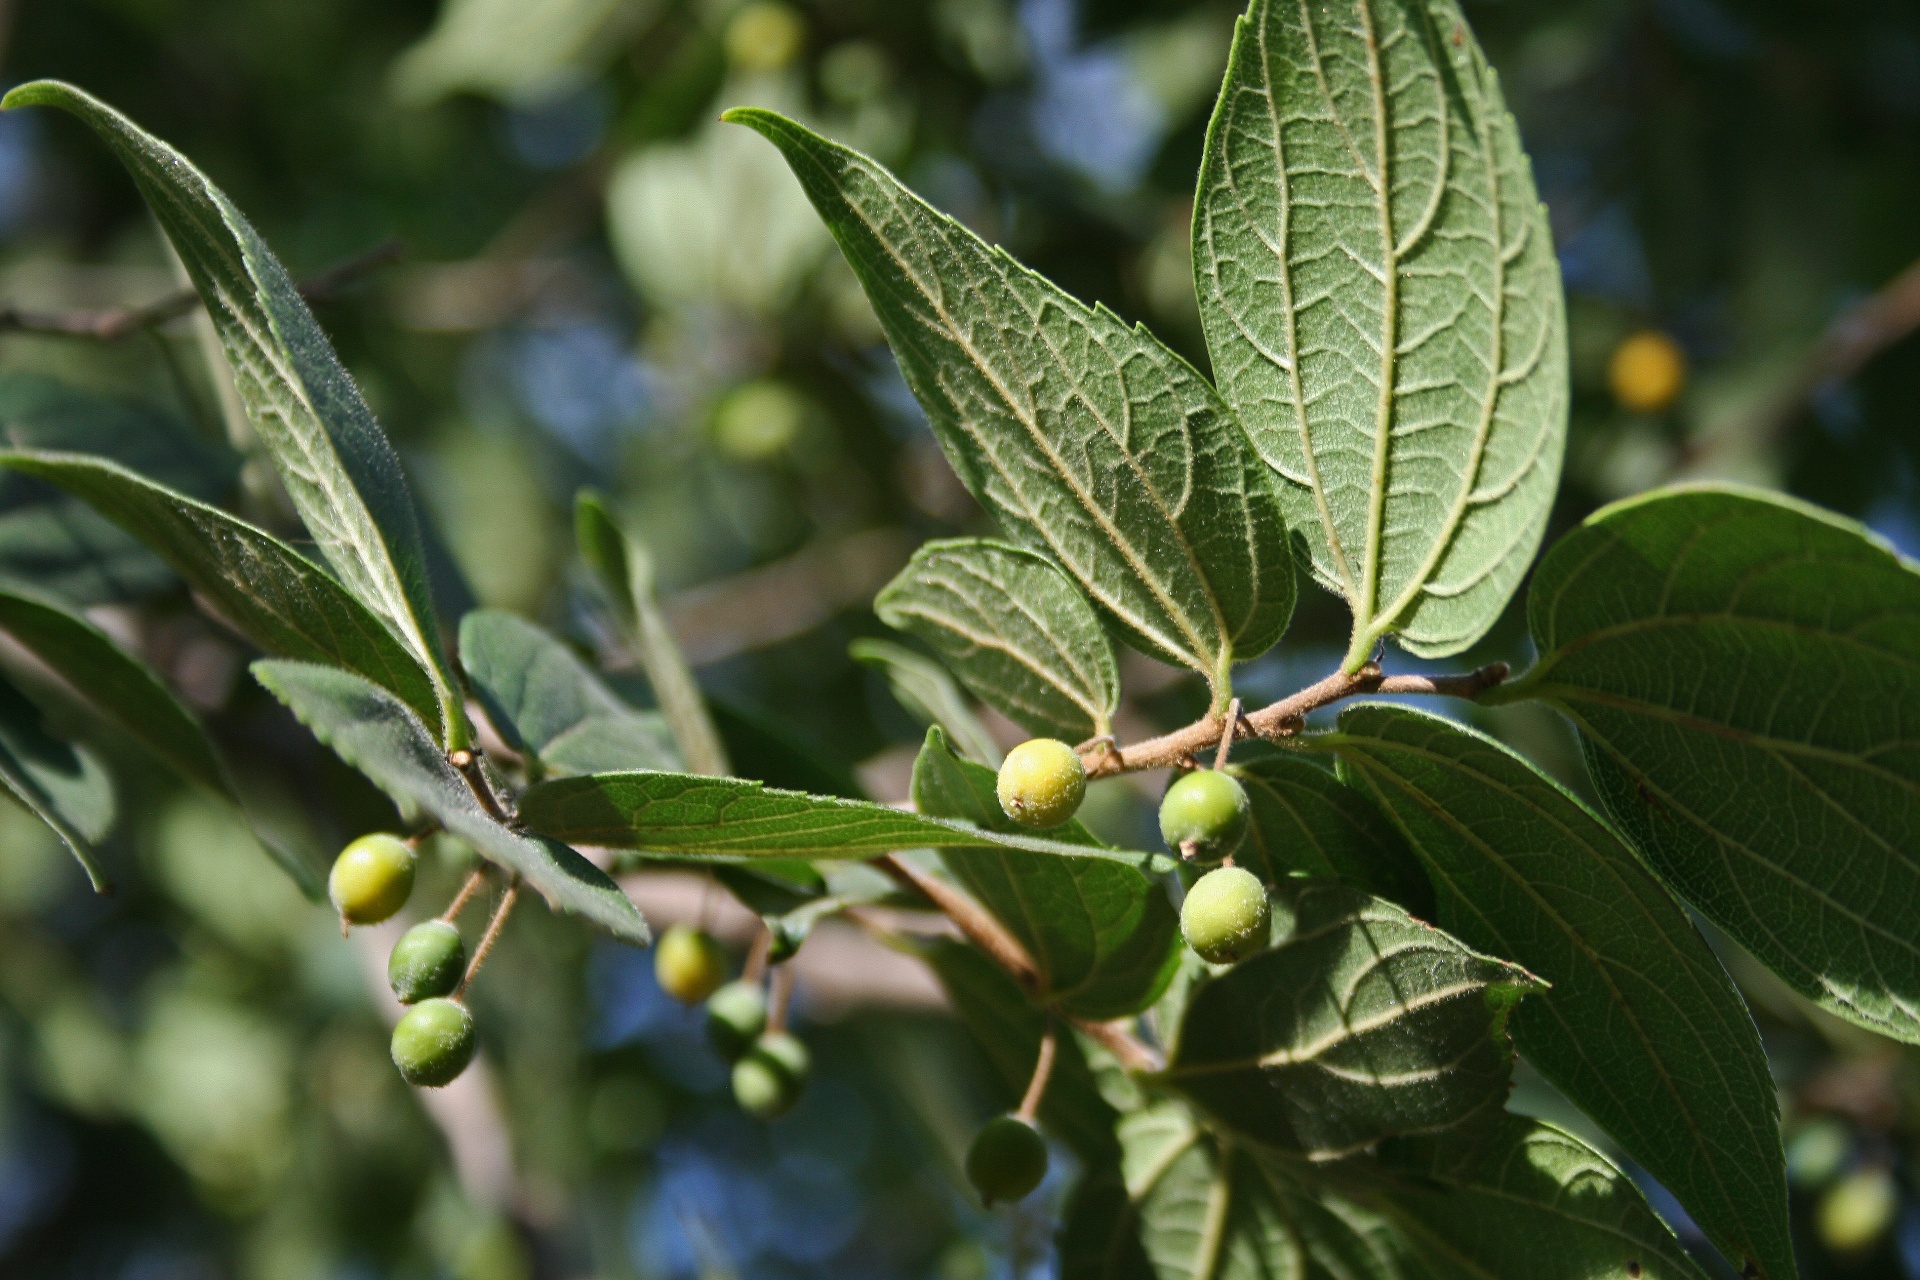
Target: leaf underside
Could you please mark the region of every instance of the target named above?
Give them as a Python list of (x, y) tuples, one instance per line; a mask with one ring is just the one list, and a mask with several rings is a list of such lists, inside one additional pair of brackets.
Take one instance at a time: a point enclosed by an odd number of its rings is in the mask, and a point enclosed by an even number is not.
[(1558, 481), (1568, 412), (1564, 304), (1547, 219), (1494, 75), (1452, 0), (1255, 0), (1239, 26), (1203, 160), (1193, 223), (1194, 270), (1209, 350), (1220, 389), (1277, 475), (1289, 527), (1305, 535), (1316, 580), (1347, 599), (1355, 618), (1349, 668), (1365, 660), (1386, 634), (1423, 657), (1459, 653), (1495, 621), (1537, 550)]
[(938, 726), (967, 758), (998, 768), (1003, 754), (945, 667), (921, 654), (891, 642), (862, 637), (849, 643), (849, 655), (856, 661), (882, 673), (895, 700), (924, 726)]
[(1724, 488), (1657, 493), (1602, 510), (1551, 549), (1530, 589), (1529, 621), (1543, 658), (1508, 697), (1537, 696), (1564, 710), (1579, 727), (1592, 775), (1609, 812), (1668, 884), (1799, 991), (1842, 1018), (1911, 1044), (1920, 1039), (1920, 720), (1920, 573), (1854, 523), (1776, 495)]
[(106, 892), (110, 885), (94, 846), (111, 829), (115, 816), (115, 798), (111, 777), (91, 750), (50, 734), (39, 709), (8, 680), (0, 676), (0, 784), (59, 837), (80, 864), (96, 891)]
[(1524, 759), (1489, 739), (1435, 716), (1404, 708), (1363, 704), (1343, 711), (1332, 745), (1342, 765), (1401, 827), (1440, 891), (1440, 923), (1474, 948), (1513, 959), (1552, 985), (1517, 1008), (1509, 1027), (1526, 1058), (1676, 1196), (1737, 1267), (1751, 1258), (1759, 1276), (1791, 1277), (1794, 1269), (1775, 1088), (1757, 1031), (1730, 979), (1686, 914), (1608, 826)]
[(1433, 918), (1433, 892), (1424, 872), (1403, 838), (1365, 795), (1337, 778), (1329, 769), (1290, 753), (1277, 753), (1231, 765), (1230, 772), (1243, 784), (1250, 801), (1251, 825), (1236, 859), (1268, 884), (1292, 874), (1339, 880), (1396, 903), (1420, 918)]
[(1054, 559), (1117, 622), (1124, 637), (1150, 654), (1197, 670), (1221, 688), (1229, 663), (1257, 656), (1278, 639), (1292, 611), (1294, 583), (1276, 486), (1249, 449), (1232, 413), (1201, 376), (1141, 328), (1130, 328), (1104, 308), (1088, 308), (914, 196), (878, 164), (769, 111), (742, 108), (723, 117), (755, 128), (781, 149), (861, 281), (901, 365), (960, 479), (1014, 540)]

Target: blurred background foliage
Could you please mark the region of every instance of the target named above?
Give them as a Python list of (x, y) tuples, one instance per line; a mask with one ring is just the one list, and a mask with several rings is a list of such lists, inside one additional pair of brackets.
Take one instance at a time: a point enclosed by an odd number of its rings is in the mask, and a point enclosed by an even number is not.
[[(783, 783), (898, 797), (919, 725), (847, 644), (880, 631), (866, 604), (919, 540), (981, 526), (899, 378), (861, 294), (772, 147), (715, 117), (734, 103), (772, 104), (884, 159), (929, 199), (1077, 294), (1149, 325), (1204, 369), (1186, 239), (1194, 170), (1237, 6), (1222, 0), (20, 0), (0, 6), (5, 82), (51, 75), (81, 83), (195, 157), (302, 277), (323, 276), (317, 309), (400, 450), (473, 599), (533, 615), (589, 648), (609, 648), (573, 563), (566, 510), (578, 485), (598, 485), (653, 547), (668, 615), (728, 726), (742, 771)], [(10, 651), (0, 655), (59, 724), (86, 731), (117, 787), (107, 854), (120, 892), (97, 898), (49, 835), (9, 807), (0, 816), (0, 1275), (28, 1278), (980, 1277), (1044, 1274), (1064, 1171), (1023, 1208), (983, 1214), (955, 1177), (965, 1137), (1007, 1094), (913, 962), (824, 928), (803, 952), (797, 1011), (821, 1067), (801, 1109), (770, 1128), (739, 1116), (693, 1016), (661, 995), (647, 957), (523, 910), (477, 991), (486, 1067), (431, 1098), (405, 1089), (385, 1059), (380, 934), (345, 942), (223, 811), (173, 787)], [(1559, 529), (1606, 501), (1672, 480), (1725, 477), (1783, 488), (1860, 518), (1913, 555), (1920, 537), (1920, 9), (1890, 0), (1467, 0), (1522, 126), (1552, 218), (1570, 299), (1575, 399)], [(176, 290), (178, 275), (123, 172), (70, 121), (18, 112), (0, 118), (0, 416), (9, 440), (113, 442), (119, 457), (290, 532), (294, 525), (228, 414), (192, 317), (105, 338), (39, 334), (34, 317), (103, 319)], [(262, 700), (237, 641), (196, 613), (165, 569), (48, 490), (0, 479), (0, 566), (76, 596), (206, 712), (287, 841), (319, 853), (394, 819), (382, 800)], [(1920, 1277), (1920, 1081), (1914, 1053), (1827, 1020), (1728, 948), (1777, 1067), (1806, 1273)], [(1238, 677), (1249, 697), (1280, 696), (1337, 662), (1346, 622), (1330, 596), (1308, 589), (1288, 640)], [(1142, 661), (1129, 666), (1128, 733), (1189, 718), (1199, 691)], [(1583, 788), (1571, 740), (1545, 714), (1516, 707), (1479, 721)], [(752, 921), (688, 876), (634, 885), (654, 920)], [(1141, 792), (1110, 782), (1092, 810), (1107, 830), (1147, 840)], [(449, 897), (467, 855), (448, 845), (429, 857), (420, 902)], [(1516, 610), (1464, 664), (1528, 657)], [(1578, 1122), (1523, 1070), (1515, 1106)]]

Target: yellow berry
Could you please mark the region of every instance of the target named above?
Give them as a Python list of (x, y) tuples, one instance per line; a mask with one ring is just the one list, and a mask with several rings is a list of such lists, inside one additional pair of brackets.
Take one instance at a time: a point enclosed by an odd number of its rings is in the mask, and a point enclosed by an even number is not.
[(741, 9), (728, 21), (723, 39), (727, 59), (732, 65), (749, 72), (776, 71), (792, 62), (802, 49), (806, 33), (804, 20), (793, 7), (775, 0), (756, 0)]
[(1820, 1237), (1831, 1251), (1841, 1254), (1859, 1253), (1874, 1245), (1891, 1225), (1898, 1209), (1898, 1191), (1887, 1169), (1875, 1166), (1858, 1169), (1833, 1185), (1822, 1197), (1817, 1208), (1816, 1221)]
[(1687, 361), (1684, 352), (1670, 336), (1657, 330), (1646, 330), (1631, 335), (1616, 348), (1609, 362), (1608, 379), (1613, 395), (1623, 407), (1638, 413), (1658, 413), (1671, 405), (1685, 386), (1687, 374)]
[(1080, 759), (1069, 745), (1054, 739), (1035, 739), (1022, 743), (1009, 752), (998, 773), (997, 794), (1002, 809), (1011, 819), (1029, 828), (1042, 829), (1058, 826), (1072, 818), (1085, 795), (1086, 775)]
[(352, 841), (338, 856), (329, 876), (329, 895), (340, 914), (349, 924), (368, 925), (387, 920), (404, 906), (413, 888), (416, 860), (413, 850), (399, 837), (386, 833), (373, 833)]
[(674, 998), (690, 1006), (704, 1001), (727, 980), (727, 957), (715, 938), (704, 930), (681, 924), (669, 927), (661, 936), (656, 947), (655, 972), (661, 987)]

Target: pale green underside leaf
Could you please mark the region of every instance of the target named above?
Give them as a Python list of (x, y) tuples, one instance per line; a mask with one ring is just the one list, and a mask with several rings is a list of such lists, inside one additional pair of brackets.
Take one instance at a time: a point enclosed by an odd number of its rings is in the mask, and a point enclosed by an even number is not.
[(430, 679), (390, 630), (325, 571), (284, 543), (235, 516), (171, 490), (106, 460), (79, 455), (0, 452), (0, 465), (51, 482), (105, 514), (153, 550), (198, 592), (218, 615), (269, 654), (347, 667), (396, 694), (430, 725), (439, 725), (439, 705)]
[(1343, 774), (1371, 793), (1405, 833), (1439, 890), (1441, 924), (1477, 949), (1513, 959), (1552, 985), (1517, 1008), (1509, 1025), (1520, 1050), (1560, 1091), (1602, 1125), (1629, 1155), (1679, 1198), (1693, 1217), (1738, 1266), (1751, 1258), (1760, 1276), (1791, 1278), (1794, 1268), (1775, 1089), (1756, 1029), (1732, 983), (1686, 914), (1610, 828), (1527, 761), (1480, 734), (1420, 711), (1364, 704), (1341, 712), (1339, 733), (1321, 741), (1339, 754)]
[(1920, 573), (1854, 524), (1795, 501), (1754, 491), (1699, 489), (1653, 494), (1604, 509), (1552, 548), (1530, 588), (1529, 623), (1543, 658), (1508, 697), (1539, 696), (1567, 712), (1579, 727), (1593, 776), (1610, 813), (1667, 883), (1797, 989), (1837, 1015), (1909, 1043), (1920, 1043), (1920, 702)]
[(1277, 1151), (1316, 1161), (1344, 1159), (1390, 1136), (1435, 1133), (1481, 1121), (1504, 1106), (1513, 1056), (1504, 1026), (1513, 1003), (1539, 984), (1519, 967), (1481, 955), (1389, 903), (1334, 883), (1291, 880), (1274, 889), (1276, 945), (1200, 986), (1187, 1003), (1173, 1054), (1161, 1078), (1201, 1106), (1222, 1128)]
[(96, 890), (104, 892), (111, 886), (93, 846), (111, 829), (115, 816), (115, 799), (111, 776), (91, 750), (49, 734), (39, 710), (9, 681), (0, 676), (0, 783), (20, 804), (49, 827), (73, 853)]
[(882, 640), (861, 637), (848, 645), (851, 658), (882, 673), (895, 700), (924, 726), (939, 726), (966, 757), (997, 769), (1003, 753), (947, 671), (940, 664), (905, 647)]
[(639, 768), (679, 769), (680, 763), (662, 716), (633, 708), (615, 693), (564, 643), (535, 625), (503, 610), (477, 610), (462, 618), (459, 635), (461, 660), (474, 693), (505, 741), (518, 752), (535, 754), (547, 766), (568, 774)]
[[(1135, 868), (1100, 859), (1064, 857), (984, 846), (944, 848), (942, 858), (957, 880), (1013, 933), (1034, 961), (1041, 978), (1041, 999), (1077, 1016), (1108, 1020), (1141, 1011), (1160, 997), (1178, 961), (1178, 920), (1164, 889)], [(918, 812), (1012, 835), (1021, 829), (999, 809), (994, 770), (956, 756), (939, 729), (931, 729), (913, 770), (912, 797)], [(1075, 820), (1048, 832), (1048, 838), (1093, 846), (1099, 842)]]
[(253, 664), (254, 676), (292, 711), (319, 739), (403, 806), (426, 812), (487, 859), (518, 875), (555, 909), (578, 914), (616, 938), (641, 946), (651, 940), (646, 922), (615, 882), (574, 850), (556, 840), (509, 829), (487, 813), (420, 719), (390, 694), (352, 673), (301, 662), (262, 660)]
[(955, 821), (936, 819), (875, 803), (768, 788), (751, 780), (633, 770), (554, 780), (531, 786), (519, 802), (519, 816), (530, 828), (569, 842), (696, 858), (811, 857), (863, 858), (912, 848), (986, 845), (1079, 857), (1112, 859), (1153, 873), (1172, 865), (1163, 855), (983, 830)]
[(937, 651), (973, 693), (1032, 733), (1076, 743), (1107, 732), (1121, 692), (1111, 644), (1095, 610), (1075, 583), (1053, 562), (1033, 552), (988, 539), (957, 539), (926, 543), (874, 601), (875, 613), (888, 625), (914, 634)]
[(1291, 754), (1274, 754), (1229, 766), (1248, 792), (1252, 820), (1247, 840), (1235, 858), (1269, 884), (1291, 873), (1341, 881), (1403, 906), (1416, 916), (1432, 918), (1433, 892), (1421, 867), (1401, 836), (1364, 794), (1336, 778), (1328, 768)]
[(1568, 411), (1564, 305), (1547, 219), (1497, 83), (1452, 0), (1255, 0), (1239, 27), (1203, 161), (1193, 226), (1195, 276), (1215, 378), (1278, 476), (1289, 526), (1306, 536), (1317, 580), (1349, 601), (1356, 623), (1350, 662), (1364, 661), (1380, 637), (1393, 633), (1410, 652), (1434, 657), (1464, 650), (1495, 621), (1537, 550), (1558, 480)]
[(390, 626), (449, 701), (454, 684), (439, 640), (415, 509), (398, 459), (283, 266), (232, 202), (182, 155), (97, 99), (61, 81), (38, 81), (10, 90), (0, 108), (41, 105), (67, 110), (95, 131), (128, 169), (206, 304), (249, 419), (270, 451), (286, 491), (324, 555), (349, 590)]
[(1088, 308), (915, 197), (878, 164), (771, 112), (738, 108), (724, 118), (753, 127), (781, 148), (866, 290), (903, 370), (963, 484), (998, 518), (1009, 537), (1055, 559), (1118, 624), (1131, 643), (1218, 680), (1230, 662), (1254, 657), (1278, 639), (1292, 610), (1294, 583), (1275, 484), (1251, 452), (1231, 412), (1199, 374), (1150, 336), (1101, 308)]
[(1408, 1173), (1444, 1180), (1445, 1186), (1404, 1185), (1370, 1198), (1441, 1280), (1627, 1280), (1705, 1280), (1705, 1275), (1623, 1172), (1576, 1138), (1551, 1126), (1508, 1115), (1474, 1170), (1463, 1174), (1420, 1162), (1418, 1150), (1398, 1153)]

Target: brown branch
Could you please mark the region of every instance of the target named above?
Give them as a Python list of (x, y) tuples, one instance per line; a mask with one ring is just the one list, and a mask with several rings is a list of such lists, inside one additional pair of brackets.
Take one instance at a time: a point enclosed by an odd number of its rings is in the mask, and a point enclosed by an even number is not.
[(505, 810), (485, 774), (481, 751), (462, 748), (449, 752), (447, 760), (466, 782), (480, 804), (495, 821), (507, 826), (513, 825), (513, 820)]
[[(1232, 720), (1232, 737), (1279, 739), (1299, 734), (1308, 713), (1348, 697), (1370, 693), (1419, 694), (1473, 698), (1503, 682), (1509, 673), (1508, 665), (1499, 661), (1466, 674), (1440, 676), (1386, 675), (1372, 662), (1353, 673), (1337, 672), (1296, 693), (1261, 709)], [(1080, 757), (1089, 779), (1184, 764), (1221, 745), (1229, 717), (1209, 717), (1172, 733), (1123, 747), (1095, 744)]]
[[(0, 333), (9, 332), (75, 337), (112, 341), (154, 328), (190, 312), (202, 302), (199, 293), (188, 288), (145, 305), (66, 312), (35, 312), (8, 305), (0, 306)], [(388, 241), (346, 260), (298, 285), (300, 294), (310, 301), (323, 301), (360, 278), (404, 256), (404, 247), (399, 241)]]

